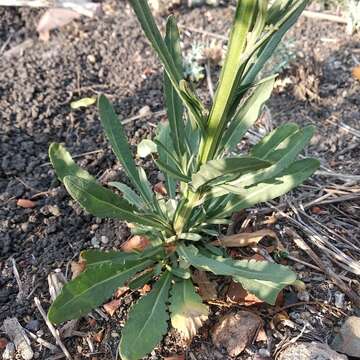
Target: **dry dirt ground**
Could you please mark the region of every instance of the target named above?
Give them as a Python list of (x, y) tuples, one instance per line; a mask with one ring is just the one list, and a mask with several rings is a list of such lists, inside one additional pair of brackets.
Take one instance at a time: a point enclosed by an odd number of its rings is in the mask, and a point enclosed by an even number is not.
[[(0, 8), (0, 269), (0, 325), (6, 317), (16, 317), (24, 327), (51, 343), (55, 342), (35, 306), (34, 297), (38, 297), (46, 310), (50, 304), (47, 275), (58, 268), (70, 278), (70, 262), (78, 257), (80, 250), (99, 244), (103, 249), (116, 248), (130, 235), (124, 224), (110, 220), (99, 220), (83, 212), (70, 198), (57, 180), (48, 162), (47, 149), (51, 141), (63, 142), (81, 164), (105, 183), (123, 178), (123, 174), (102, 133), (95, 106), (71, 111), (70, 101), (102, 93), (107, 94), (123, 118), (131, 118), (147, 105), (153, 114), (163, 109), (162, 77), (159, 65), (128, 6), (124, 3), (108, 2), (102, 19), (76, 21), (59, 31), (55, 31), (47, 43), (40, 42), (35, 30), (41, 11), (25, 9)], [(324, 267), (332, 269), (344, 279), (346, 285), (360, 295), (358, 283), (360, 251), (360, 172), (358, 160), (360, 153), (360, 81), (352, 77), (352, 70), (360, 61), (360, 37), (346, 35), (344, 25), (302, 18), (287, 37), (288, 48), (296, 57), (282, 72), (276, 89), (268, 105), (269, 111), (260, 120), (241, 145), (246, 147), (265, 131), (287, 121), (317, 125), (318, 132), (307, 152), (321, 159), (322, 171), (288, 196), (244, 213), (238, 226), (245, 218), (247, 231), (267, 226), (276, 230), (291, 259), (279, 260), (293, 267), (307, 286), (307, 291), (300, 293), (291, 288), (284, 293), (284, 299), (277, 309), (258, 304), (253, 310), (263, 317), (268, 340), (249, 346), (238, 359), (266, 358), (268, 351), (273, 359), (291, 339), (330, 341), (346, 315), (356, 313), (355, 307), (347, 296), (341, 301), (343, 291), (334, 285), (334, 281), (324, 274), (307, 254), (298, 247), (284, 229), (289, 227), (295, 230), (323, 261)], [(122, 306), (111, 318), (95, 312), (89, 317), (83, 319), (63, 342), (74, 359), (115, 359), (119, 336), (116, 331), (123, 325), (129, 305), (139, 294), (129, 293), (122, 298)], [(221, 44), (221, 39), (228, 31), (233, 9), (228, 7), (192, 9), (180, 8), (175, 11), (184, 27), (183, 36), (186, 50), (191, 41)], [(222, 313), (243, 307), (237, 303), (231, 307), (226, 301), (213, 304), (210, 319), (186, 351), (189, 359), (229, 359), (221, 349), (215, 349), (210, 337), (212, 325)], [(135, 145), (140, 139), (153, 133), (155, 124), (164, 117), (151, 115), (130, 122), (126, 127), (131, 144)], [(172, 331), (148, 358), (156, 359), (183, 351), (184, 345)], [(51, 351), (32, 339), (32, 346), (38, 359), (53, 359)], [(151, 162), (146, 162), (146, 170), (154, 184), (158, 181), (158, 173)], [(37, 206), (27, 209), (17, 206), (17, 199), (32, 199)], [(288, 322), (282, 325), (272, 322), (274, 313), (281, 310)], [(19, 272), (22, 289), (21, 295), (14, 273), (14, 265)], [(205, 79), (199, 86), (203, 96), (209, 96)], [(102, 331), (102, 341), (96, 342), (93, 336)], [(218, 281), (219, 291), (224, 293), (224, 284)]]

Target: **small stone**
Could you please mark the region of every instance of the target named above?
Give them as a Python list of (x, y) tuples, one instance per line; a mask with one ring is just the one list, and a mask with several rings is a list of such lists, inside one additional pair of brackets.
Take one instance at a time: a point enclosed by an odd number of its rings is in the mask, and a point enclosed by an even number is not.
[(289, 346), (282, 352), (278, 358), (280, 360), (342, 360), (347, 360), (347, 357), (339, 354), (331, 349), (328, 345), (322, 343), (314, 342), (310, 343), (300, 342)]
[(37, 320), (32, 320), (26, 324), (25, 328), (30, 331), (35, 332), (37, 332), (40, 328), (40, 322)]
[(111, 337), (116, 338), (120, 337), (118, 336), (120, 335), (116, 332), (115, 331), (111, 332)]
[(90, 54), (87, 56), (88, 61), (91, 63), (95, 63), (96, 61), (96, 59), (94, 55)]
[(6, 346), (6, 347), (2, 355), (2, 359), (5, 360), (10, 360), (14, 359), (15, 355), (15, 345), (13, 343), (9, 342)]
[(239, 312), (227, 314), (221, 317), (212, 330), (212, 338), (214, 345), (220, 349), (225, 349), (230, 356), (236, 356), (243, 352), (246, 347), (254, 342), (259, 331), (263, 325), (262, 319), (257, 315), (251, 312), (245, 311), (237, 311)]
[(109, 238), (103, 235), (104, 236), (101, 236), (100, 240), (102, 244), (108, 244), (109, 242)]
[(360, 355), (360, 317), (352, 316), (347, 318), (345, 322), (342, 326), (338, 335), (334, 339), (331, 345), (333, 349), (339, 352), (344, 353), (350, 356), (357, 357)]
[(100, 247), (100, 243), (98, 239), (94, 236), (91, 240), (91, 245), (96, 248), (99, 248)]
[(335, 297), (335, 306), (339, 308), (343, 308), (344, 302), (344, 300), (345, 294), (342, 293), (337, 291), (334, 295)]
[(59, 207), (56, 205), (49, 205), (48, 208), (49, 212), (53, 215), (56, 216), (60, 216), (61, 214)]

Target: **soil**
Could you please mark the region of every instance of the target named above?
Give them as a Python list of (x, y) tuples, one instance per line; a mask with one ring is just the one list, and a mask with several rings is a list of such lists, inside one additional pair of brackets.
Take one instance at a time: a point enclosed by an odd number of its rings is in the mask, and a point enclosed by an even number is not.
[[(17, 317), (21, 324), (50, 342), (55, 343), (34, 304), (34, 296), (38, 297), (46, 310), (50, 304), (47, 275), (58, 268), (68, 275), (70, 262), (78, 257), (80, 251), (100, 244), (102, 248), (117, 248), (130, 235), (126, 225), (112, 220), (99, 220), (81, 210), (61, 186), (48, 162), (47, 148), (52, 141), (64, 143), (80, 164), (105, 183), (124, 178), (123, 174), (103, 135), (95, 106), (71, 111), (70, 102), (104, 92), (113, 101), (116, 111), (124, 118), (131, 118), (147, 105), (153, 113), (163, 109), (162, 71), (127, 4), (106, 1), (104, 16), (100, 19), (82, 19), (52, 33), (50, 41), (46, 43), (39, 40), (35, 28), (42, 11), (32, 9), (0, 8), (0, 159), (0, 324), (7, 317)], [(357, 159), (360, 154), (359, 96), (360, 82), (351, 76), (351, 70), (360, 60), (360, 36), (347, 36), (343, 25), (301, 18), (288, 37), (296, 57), (281, 74), (281, 82), (268, 105), (271, 112), (270, 127), (290, 120), (302, 124), (314, 123), (319, 131), (307, 152), (321, 159), (323, 166), (335, 172), (360, 175)], [(119, 338), (116, 331), (124, 322), (128, 308), (137, 294), (128, 294), (122, 299), (123, 305), (112, 318), (106, 320), (94, 312), (95, 323), (83, 318), (77, 326), (81, 334), (63, 340), (74, 359), (116, 359), (116, 349)], [(334, 334), (334, 329), (346, 315), (354, 311), (347, 298), (343, 310), (330, 313), (310, 305), (290, 310), (290, 316), (296, 325), (291, 335), (288, 329), (282, 339), (297, 335), (306, 319), (319, 317), (301, 337), (306, 340), (329, 340)], [(202, 29), (214, 34), (225, 35), (231, 22), (232, 7), (202, 7), (190, 10), (184, 7), (175, 11), (184, 27)], [(325, 225), (340, 232), (351, 241), (360, 241), (358, 229), (360, 199), (336, 207), (326, 206), (320, 214), (312, 215)], [(228, 311), (227, 307), (213, 305), (209, 322), (191, 344), (190, 350), (195, 359), (228, 359), (227, 354), (213, 347), (209, 333), (219, 314)], [(310, 298), (333, 304), (336, 288), (320, 274), (290, 262), (307, 284)], [(294, 198), (311, 200), (320, 193), (314, 190), (336, 185), (356, 188), (357, 183), (317, 175), (309, 185), (293, 193)], [(150, 115), (127, 124), (126, 131), (134, 148), (140, 139), (152, 135), (155, 124), (164, 118)], [(181, 351), (185, 346), (173, 331), (148, 358), (155, 359)], [(211, 36), (185, 30), (184, 35), (185, 50), (189, 48), (190, 41), (210, 42)], [(86, 339), (103, 328), (105, 339), (93, 350)], [(252, 359), (261, 347), (268, 348), (262, 343), (250, 347), (238, 359)], [(38, 359), (50, 359), (50, 350), (33, 343)], [(158, 181), (158, 174), (151, 162), (143, 162), (153, 184)], [(339, 228), (335, 219), (341, 211), (351, 215), (351, 221)], [(19, 297), (19, 287), (14, 276), (12, 258), (20, 275), (24, 296)], [(25, 209), (17, 205), (17, 199), (32, 199), (36, 207)], [(272, 354), (281, 346), (280, 338), (273, 335), (269, 347)], [(201, 96), (207, 96), (206, 80), (199, 84)], [(286, 302), (294, 303), (294, 292), (286, 292)], [(24, 48), (8, 55), (17, 45)], [(261, 132), (263, 123), (259, 122), (255, 128)], [(107, 238), (106, 244), (99, 241), (103, 235)], [(287, 223), (276, 224), (279, 230)], [(158, 21), (163, 25), (164, 17)], [(305, 312), (308, 318), (301, 318)]]

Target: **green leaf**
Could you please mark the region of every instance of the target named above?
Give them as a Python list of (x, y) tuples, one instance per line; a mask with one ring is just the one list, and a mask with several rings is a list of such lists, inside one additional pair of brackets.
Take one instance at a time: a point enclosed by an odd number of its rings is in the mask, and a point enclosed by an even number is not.
[(157, 146), (152, 140), (148, 139), (144, 139), (138, 144), (137, 149), (137, 155), (142, 158), (145, 158), (151, 154), (157, 152)]
[(60, 144), (56, 143), (52, 143), (49, 148), (49, 154), (50, 160), (60, 181), (64, 181), (63, 180), (65, 176), (71, 175), (90, 180), (96, 181), (94, 177), (90, 175), (87, 171), (78, 166), (73, 160), (69, 152)]
[(138, 360), (153, 350), (153, 349), (161, 340), (166, 333), (168, 328), (167, 322), (169, 318), (166, 304), (168, 300), (171, 281), (171, 274), (167, 272), (161, 276), (154, 286), (150, 293), (146, 295), (142, 298), (131, 308), (128, 321), (122, 331), (122, 335), (120, 343), (120, 355), (122, 360)]
[(224, 131), (228, 121), (228, 111), (232, 104), (233, 97), (237, 87), (239, 73), (243, 63), (242, 55), (246, 48), (247, 43), (248, 33), (251, 29), (251, 27), (255, 21), (257, 13), (257, 1), (251, 0), (239, 0), (238, 3), (229, 41), (228, 49), (224, 65), (221, 72), (219, 83), (211, 110), (209, 115), (207, 127), (207, 134), (202, 153), (201, 163), (204, 163), (213, 158), (216, 153)]
[(298, 125), (293, 123), (287, 123), (275, 129), (267, 135), (260, 141), (251, 149), (251, 155), (262, 159), (266, 159), (269, 154), (280, 144), (287, 138), (292, 135), (296, 133), (299, 129)]
[(314, 173), (319, 168), (320, 164), (318, 160), (314, 159), (305, 159), (294, 162), (290, 167), (280, 174), (279, 174), (274, 178), (255, 185), (243, 190), (236, 195), (230, 197), (223, 208), (220, 210), (218, 209), (208, 216), (221, 217), (228, 216), (234, 212), (250, 207), (258, 203), (265, 202), (280, 196), (288, 192), (302, 183)]
[(140, 224), (164, 229), (165, 227), (158, 221), (154, 215), (148, 214), (136, 214), (135, 208), (128, 203), (128, 202), (112, 192), (111, 191), (92, 181), (72, 176), (66, 176), (64, 179), (64, 183), (66, 188), (72, 197), (87, 211), (93, 215), (100, 218), (118, 218), (123, 220)]
[[(216, 257), (208, 257), (201, 254), (194, 245), (187, 246), (180, 244), (177, 249), (178, 254), (195, 267), (201, 270), (209, 271), (217, 275), (221, 275), (232, 276), (235, 280), (244, 282), (249, 288), (251, 285), (251, 291), (257, 295), (260, 299), (273, 304), (279, 291), (286, 286), (290, 285), (296, 281), (296, 274), (287, 267), (269, 262), (265, 261), (247, 260), (234, 260), (230, 258)], [(266, 285), (265, 289), (260, 288)]]
[(153, 263), (152, 261), (143, 261), (139, 262), (128, 262), (117, 264), (111, 263), (102, 264), (97, 266), (93, 266), (65, 285), (59, 295), (49, 309), (48, 317), (51, 322), (58, 324), (67, 320), (79, 318), (98, 306), (112, 296), (115, 289), (124, 285), (127, 280)]
[(77, 109), (83, 107), (88, 107), (96, 103), (96, 97), (86, 97), (88, 98), (83, 98), (79, 100), (71, 102), (70, 105), (71, 108), (73, 109)]
[(162, 160), (159, 159), (155, 161), (155, 162), (159, 169), (165, 174), (177, 180), (187, 183), (188, 183), (192, 180), (190, 178), (180, 172), (180, 170), (169, 165), (162, 161)]
[[(270, 16), (268, 14), (268, 25), (271, 25), (276, 32), (269, 37), (269, 38), (252, 57), (249, 61), (250, 66), (247, 70), (246, 73), (241, 82), (241, 86), (252, 83), (255, 79), (257, 75), (264, 65), (269, 59), (286, 33), (295, 23), (309, 2), (308, 0), (304, 0), (302, 1), (296, 1), (290, 2), (294, 4), (291, 8), (287, 7), (281, 14), (274, 12), (273, 13), (269, 12)], [(275, 11), (277, 11), (275, 7)]]
[(129, 202), (130, 204), (135, 206), (139, 209), (143, 209), (147, 206), (139, 195), (135, 193), (135, 191), (125, 184), (118, 182), (111, 182), (107, 185), (109, 185), (116, 188), (123, 193), (123, 198)]
[(230, 157), (216, 160), (212, 160), (201, 166), (199, 171), (192, 176), (192, 186), (195, 191), (205, 185), (216, 182), (216, 184), (230, 180), (240, 176), (248, 172), (265, 168), (270, 166), (272, 163), (253, 157)]
[(145, 285), (151, 281), (154, 275), (154, 271), (152, 270), (143, 274), (131, 281), (128, 285), (128, 287), (132, 290), (136, 290), (143, 287)]
[(133, 184), (148, 204), (152, 203), (154, 197), (150, 197), (139, 178), (139, 174), (132, 156), (122, 125), (117, 116), (111, 104), (103, 94), (99, 96), (98, 104), (102, 125), (109, 141), (116, 156), (122, 165)]
[[(183, 142), (184, 136), (183, 106), (182, 102), (165, 71), (164, 78), (164, 87), (165, 101), (170, 129), (171, 129), (170, 133), (172, 141), (179, 158), (184, 154), (185, 150)], [(180, 73), (183, 73), (183, 64), (181, 52), (179, 31), (174, 16), (169, 16), (166, 26), (166, 30), (165, 43), (169, 51), (173, 58), (176, 67)]]
[[(158, 126), (158, 133), (155, 139), (162, 144), (166, 144), (167, 150), (166, 152), (163, 146), (159, 146), (158, 150), (159, 156), (159, 160), (168, 166), (176, 167), (176, 163), (174, 162), (173, 157), (169, 153), (175, 152), (172, 138), (169, 133), (171, 132), (169, 123), (164, 124), (160, 123)], [(165, 184), (168, 194), (170, 198), (174, 198), (176, 194), (176, 180), (168, 173), (164, 171), (165, 179)]]
[(194, 241), (196, 242), (201, 240), (203, 237), (201, 235), (194, 233), (181, 233), (178, 238), (180, 239)]
[(137, 17), (146, 36), (159, 57), (163, 65), (167, 75), (189, 112), (199, 125), (203, 126), (204, 121), (203, 116), (194, 105), (193, 101), (196, 97), (191, 90), (191, 96), (188, 91), (184, 92), (180, 87), (180, 83), (183, 78), (183, 76), (177, 65), (178, 58), (173, 56), (172, 51), (170, 51), (162, 37), (151, 12), (147, 1), (141, 0), (130, 0), (130, 3)]
[(192, 281), (190, 280), (177, 280), (173, 285), (171, 291), (170, 305), (169, 309), (171, 313), (171, 325), (180, 332), (185, 339), (190, 339), (195, 336), (197, 331), (208, 318), (209, 310), (207, 306), (202, 301), (201, 297), (196, 292)]
[(224, 135), (222, 141), (221, 149), (233, 150), (248, 130), (260, 116), (264, 103), (268, 100), (271, 95), (276, 77), (272, 77), (260, 83), (249, 97), (239, 109), (235, 115)]
[(229, 183), (214, 187), (208, 195), (212, 197), (218, 197), (229, 193), (238, 194), (242, 194), (245, 187), (253, 185), (274, 177), (289, 167), (303, 149), (309, 142), (314, 134), (315, 128), (312, 126), (308, 126), (303, 129), (302, 128), (286, 138), (271, 151), (265, 154), (263, 158), (264, 160), (268, 160), (275, 163), (274, 164), (264, 169), (253, 172), (250, 172)]

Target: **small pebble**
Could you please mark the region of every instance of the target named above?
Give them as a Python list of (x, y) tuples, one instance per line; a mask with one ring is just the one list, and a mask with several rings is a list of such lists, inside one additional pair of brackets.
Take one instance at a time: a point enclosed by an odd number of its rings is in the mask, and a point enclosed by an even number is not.
[(91, 240), (91, 245), (96, 248), (100, 247), (100, 244), (97, 238), (95, 237), (94, 236)]
[(5, 360), (9, 360), (14, 359), (15, 353), (15, 347), (13, 343), (11, 342), (9, 342), (6, 346), (6, 347), (2, 355), (2, 359)]
[(25, 327), (26, 327), (26, 329), (32, 332), (37, 332), (40, 328), (40, 322), (37, 320), (31, 320), (31, 321), (27, 323)]
[(101, 243), (106, 244), (110, 243), (109, 242), (109, 238), (103, 235), (102, 235), (100, 239), (101, 241)]

